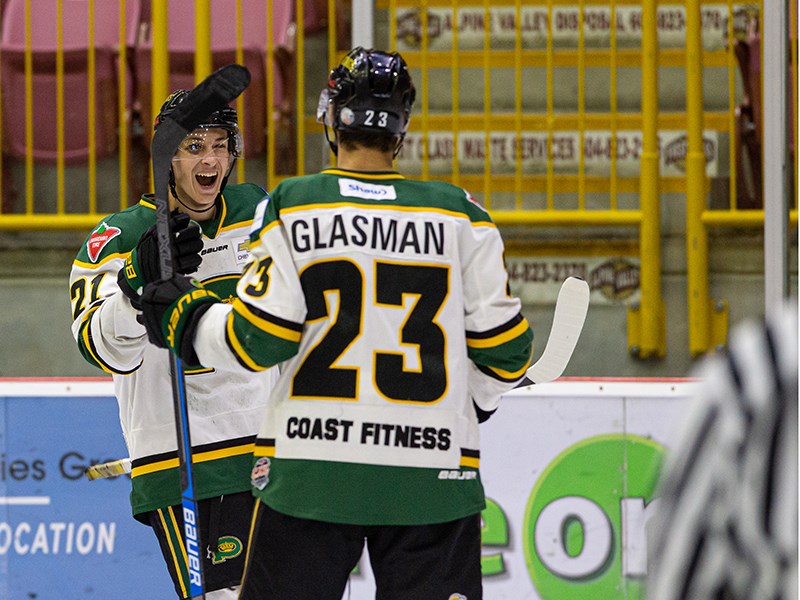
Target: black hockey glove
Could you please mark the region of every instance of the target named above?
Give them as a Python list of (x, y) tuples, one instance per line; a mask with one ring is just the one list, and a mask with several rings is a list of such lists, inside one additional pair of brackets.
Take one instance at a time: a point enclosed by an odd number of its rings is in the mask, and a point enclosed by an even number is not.
[[(118, 272), (118, 285), (125, 295), (130, 299), (133, 306), (139, 310), (141, 289), (148, 283), (160, 280), (160, 261), (156, 225), (153, 225), (141, 235), (136, 247), (130, 252), (123, 268)], [(197, 271), (201, 261), (200, 252), (203, 248), (202, 233), (198, 224), (192, 221), (188, 215), (176, 211), (170, 215), (170, 232), (173, 266), (174, 272), (186, 275)]]
[(136, 318), (146, 327), (149, 340), (155, 345), (164, 348), (169, 348), (189, 366), (200, 366), (199, 360), (193, 346), (196, 329), (201, 317), (213, 304), (221, 302), (220, 298), (211, 291), (195, 286), (186, 276), (174, 275), (170, 280), (147, 283), (141, 297), (142, 316)]

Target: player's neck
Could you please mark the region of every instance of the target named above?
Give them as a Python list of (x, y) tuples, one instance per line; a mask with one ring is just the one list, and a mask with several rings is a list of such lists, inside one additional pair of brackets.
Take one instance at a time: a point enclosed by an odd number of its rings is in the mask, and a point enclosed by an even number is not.
[(337, 167), (343, 169), (366, 172), (382, 172), (394, 170), (394, 163), (392, 153), (368, 148), (359, 148), (352, 150), (346, 150), (340, 146), (337, 158)]
[(170, 209), (171, 211), (178, 207), (180, 212), (187, 214), (191, 219), (199, 223), (212, 220), (216, 217), (218, 210), (218, 201), (215, 201), (213, 205), (206, 207), (201, 210), (195, 210), (183, 203), (178, 201), (170, 192)]

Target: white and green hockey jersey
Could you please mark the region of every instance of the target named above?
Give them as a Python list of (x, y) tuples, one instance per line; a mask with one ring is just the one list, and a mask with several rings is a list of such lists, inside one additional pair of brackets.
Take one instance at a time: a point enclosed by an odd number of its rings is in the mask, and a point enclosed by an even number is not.
[(239, 283), (234, 303), (213, 305), (202, 318), (194, 342), (202, 365), (258, 372), (281, 361), (279, 380), (268, 404), (257, 439), (252, 477), (255, 494), (275, 510), (302, 518), (369, 525), (445, 522), (478, 512), (486, 505), (479, 473), (479, 434), (476, 407), (489, 413), (497, 408), (501, 394), (522, 380), (531, 357), (532, 333), (520, 310), (520, 301), (509, 294), (501, 236), (488, 214), (462, 189), (446, 183), (410, 181), (396, 173), (367, 173), (331, 169), (315, 175), (284, 180), (257, 209), (251, 239), (252, 263)]
[[(155, 206), (151, 196), (144, 196), (138, 204), (104, 219), (89, 235), (73, 263), (70, 279), (70, 291), (73, 319), (72, 332), (85, 359), (113, 376), (122, 430), (132, 461), (132, 485), (131, 502), (134, 515), (181, 502), (176, 434), (168, 352), (149, 343), (144, 327), (136, 321), (136, 311), (117, 286), (117, 274), (142, 233), (155, 223)], [(277, 376), (276, 368), (260, 373), (222, 373), (210, 368), (186, 370), (186, 393), (189, 407), (196, 493), (200, 499), (249, 490), (251, 460), (255, 436), (262, 418), (265, 404)], [(248, 237), (256, 206), (267, 194), (261, 187), (251, 184), (227, 185), (216, 219), (201, 224), (203, 231), (202, 263), (193, 277), (229, 303), (234, 299), (237, 280), (250, 258)]]

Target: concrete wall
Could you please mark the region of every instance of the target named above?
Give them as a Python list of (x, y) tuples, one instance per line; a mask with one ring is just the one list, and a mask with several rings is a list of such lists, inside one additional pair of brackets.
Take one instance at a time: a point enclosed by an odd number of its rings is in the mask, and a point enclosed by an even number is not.
[[(68, 279), (71, 262), (87, 232), (62, 232), (32, 233), (0, 232), (0, 329), (3, 341), (0, 352), (0, 376), (71, 376), (103, 374), (82, 361), (70, 334)], [(685, 227), (685, 201), (683, 195), (664, 195), (662, 199), (662, 291), (666, 307), (667, 353), (664, 359), (641, 361), (627, 353), (627, 309), (625, 305), (592, 306), (581, 339), (566, 374), (574, 376), (684, 376), (691, 370), (687, 325)], [(713, 299), (727, 300), (730, 306), (730, 324), (749, 317), (760, 317), (763, 312), (763, 232), (754, 229), (712, 231), (710, 243), (710, 292)], [(681, 110), (685, 103), (683, 69), (660, 69), (659, 94), (662, 110)], [(704, 80), (705, 105), (708, 110), (727, 110), (727, 77), (725, 69), (706, 69)], [(535, 360), (542, 351), (551, 325), (553, 305), (525, 305), (524, 311), (535, 330)], [(306, 88), (306, 114), (313, 114), (327, 72), (325, 61), (309, 60), (305, 64)], [(117, 183), (116, 162), (112, 158), (100, 165), (99, 210), (115, 211)], [(618, 94), (619, 110), (638, 110), (640, 72), (622, 69)], [(315, 134), (306, 137), (306, 172), (319, 170), (329, 155), (325, 141)], [(567, 111), (576, 100), (576, 85), (566, 68), (557, 82), (555, 93), (557, 109)], [(36, 166), (36, 197), (39, 202), (55, 197), (55, 179), (53, 167)], [(589, 110), (607, 111), (607, 84), (593, 70), (587, 100)], [(69, 176), (67, 209), (85, 202), (85, 176), (78, 171)], [(468, 85), (469, 76), (463, 78), (462, 109), (482, 107), (481, 85)], [(433, 109), (440, 98), (449, 98), (450, 75), (430, 79), (430, 95)], [(328, 47), (322, 36), (307, 37), (306, 56), (324, 56)], [(525, 103), (541, 110), (543, 86), (525, 86)], [(797, 231), (791, 237), (792, 294), (797, 297)], [(536, 240), (541, 231), (518, 229), (502, 231), (507, 239)], [(246, 180), (269, 187), (260, 163), (248, 166)], [(498, 72), (493, 90), (513, 89), (507, 73)], [(4, 186), (23, 183), (22, 164), (12, 164), (13, 181), (4, 180)], [(378, 13), (378, 46), (387, 32), (385, 12)], [(584, 233), (571, 228), (566, 235), (580, 237)], [(712, 197), (711, 202), (718, 205), (721, 199)], [(737, 95), (741, 86), (737, 72)]]
[[(71, 262), (85, 236), (84, 232), (15, 233), (0, 232), (0, 330), (3, 339), (0, 348), (0, 376), (95, 376), (104, 374), (83, 361), (71, 336), (68, 279)], [(627, 308), (623, 305), (591, 306), (584, 330), (566, 374), (572, 376), (640, 376), (647, 377), (680, 376), (688, 374), (692, 364), (688, 349), (684, 239), (682, 235), (682, 199), (665, 197), (662, 289), (667, 311), (667, 353), (664, 359), (642, 361), (630, 356), (627, 351)], [(763, 234), (753, 230), (714, 232), (711, 241), (711, 297), (729, 302), (731, 324), (746, 318), (757, 318), (763, 314)], [(551, 326), (553, 305), (525, 305), (524, 312), (535, 330), (535, 360), (542, 351)], [(792, 239), (792, 295), (797, 298), (797, 238)]]

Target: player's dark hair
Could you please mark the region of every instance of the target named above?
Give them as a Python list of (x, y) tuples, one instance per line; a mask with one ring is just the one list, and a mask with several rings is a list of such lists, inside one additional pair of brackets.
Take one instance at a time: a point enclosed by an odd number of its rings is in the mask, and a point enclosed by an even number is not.
[(394, 151), (397, 143), (397, 138), (393, 134), (383, 133), (373, 133), (361, 131), (341, 130), (337, 132), (338, 145), (350, 151), (358, 149), (359, 147), (373, 149), (383, 152)]
[(325, 127), (325, 133), (333, 151), (337, 153), (337, 142), (328, 135), (328, 125), (341, 137), (342, 133), (362, 132), (372, 135), (388, 136), (393, 140), (392, 149), (397, 154), (406, 133), (416, 92), (406, 63), (400, 54), (356, 47), (350, 51), (330, 73), (327, 87), (321, 93), (316, 117)]

